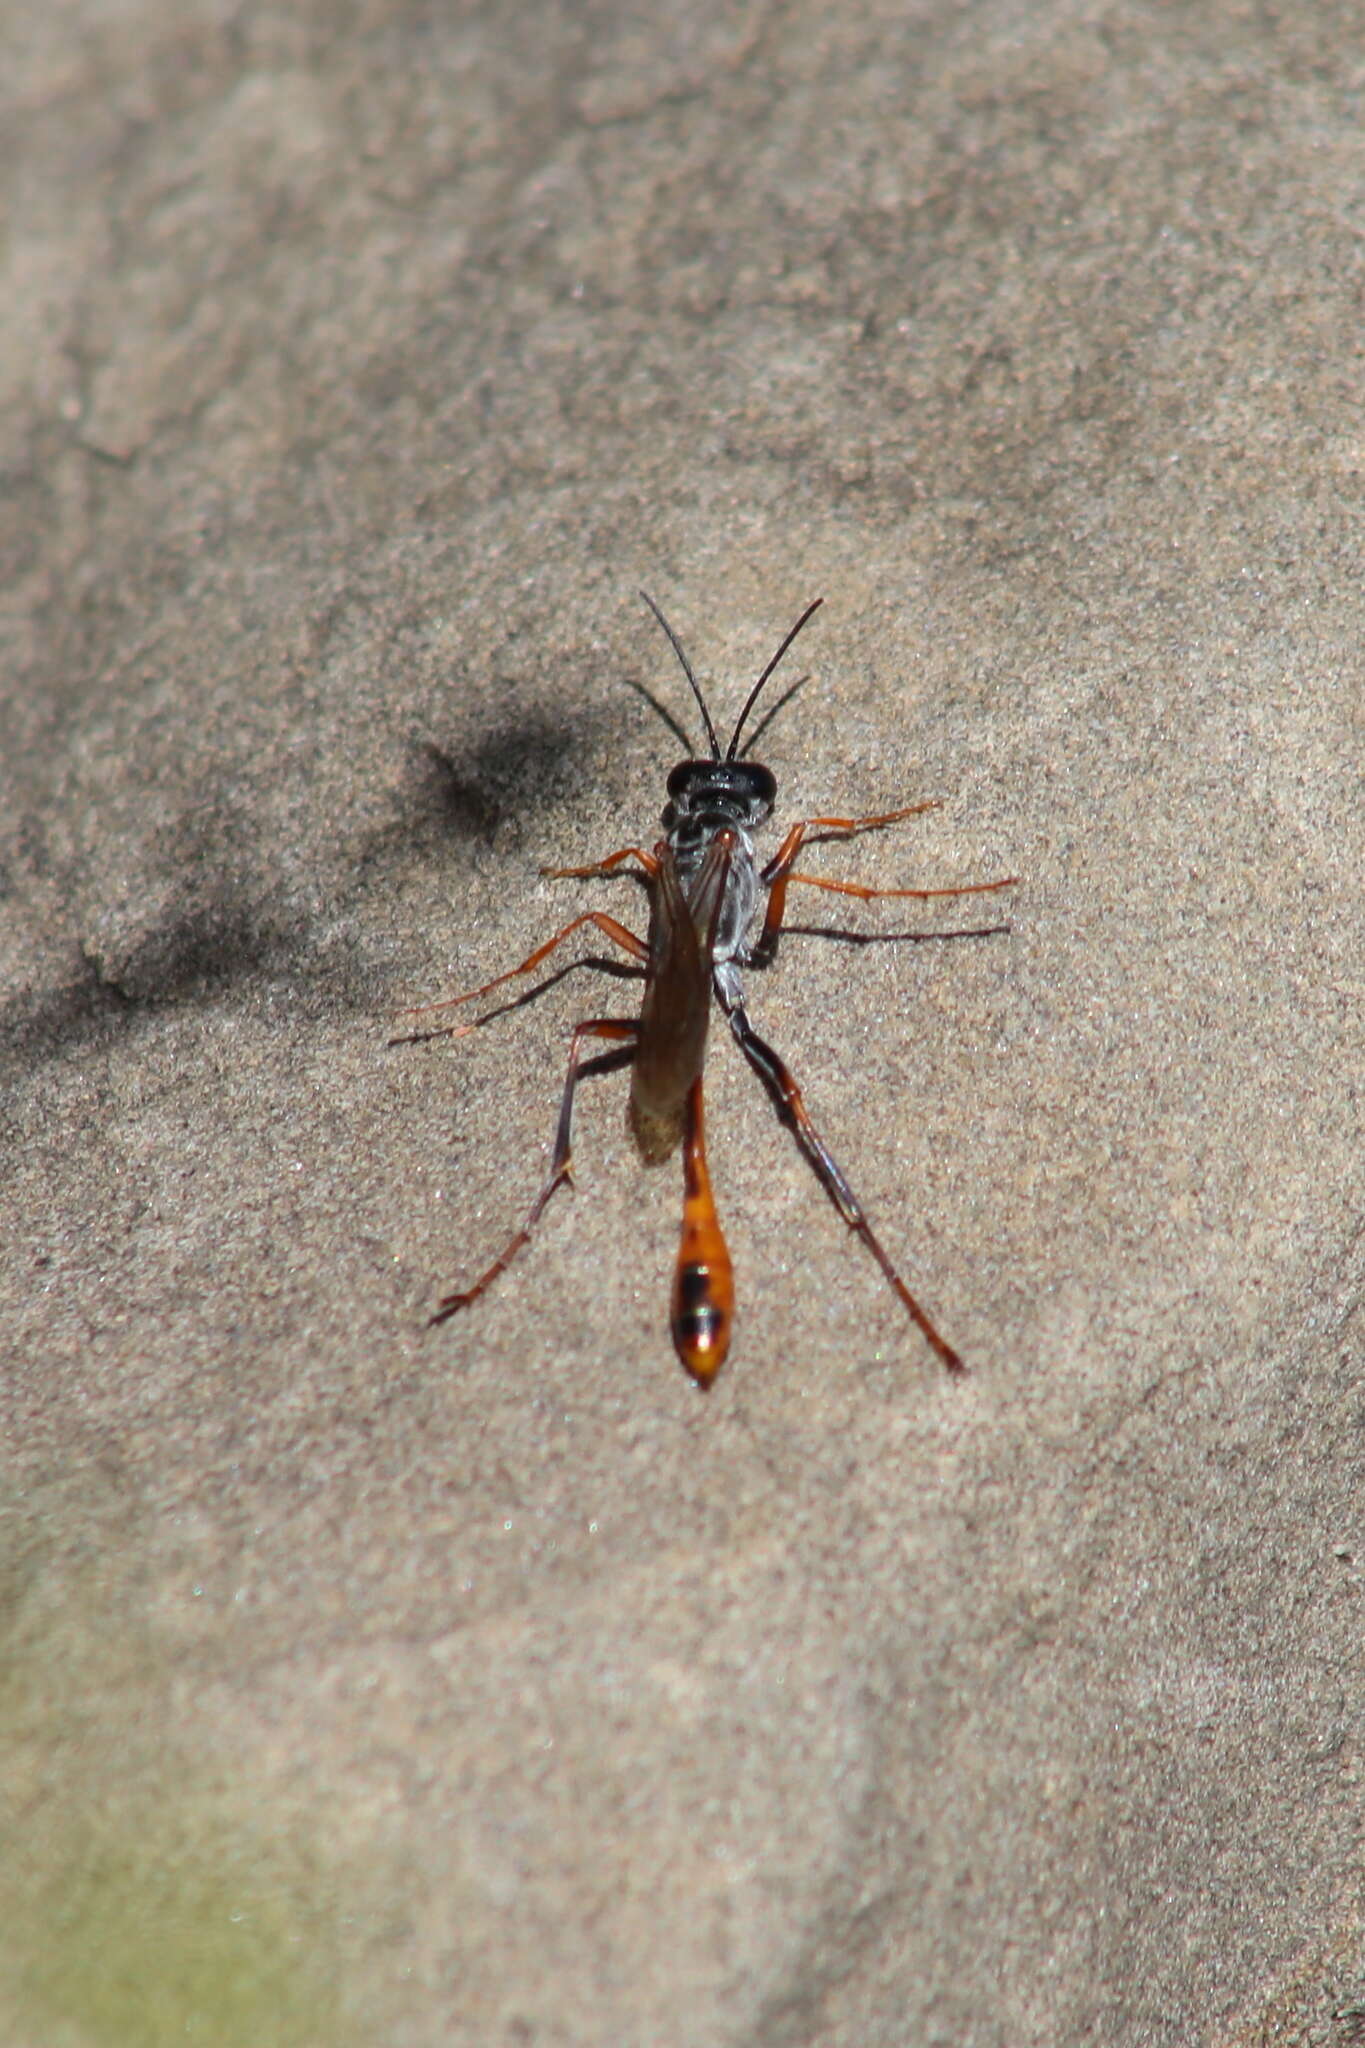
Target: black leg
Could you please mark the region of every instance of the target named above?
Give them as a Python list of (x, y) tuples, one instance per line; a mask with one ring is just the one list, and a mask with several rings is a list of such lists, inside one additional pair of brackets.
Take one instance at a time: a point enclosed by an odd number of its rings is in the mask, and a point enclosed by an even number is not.
[[(577, 1083), (583, 1075), (609, 1071), (626, 1064), (633, 1058), (638, 1031), (636, 1020), (600, 1019), (580, 1023), (573, 1032), (567, 1073), (560, 1108), (550, 1174), (518, 1230), (489, 1268), (465, 1290), (443, 1297), (429, 1324), (440, 1324), (479, 1298), (526, 1244), (549, 1201), (561, 1185), (572, 1185), (571, 1156), (572, 1107)], [(590, 1039), (618, 1041), (616, 1049), (583, 1064), (583, 1043)]]
[(754, 1030), (741, 1003), (730, 1003), (720, 996), (733, 1033), (743, 1053), (760, 1078), (778, 1112), (843, 1220), (868, 1248), (891, 1287), (939, 1359), (951, 1373), (964, 1372), (964, 1362), (942, 1336), (914, 1298), (870, 1226), (863, 1209), (844, 1174), (810, 1119), (800, 1088), (783, 1060)]
[[(586, 925), (593, 926), (637, 963), (645, 963), (649, 957), (646, 943), (618, 921), (603, 912), (591, 911), (574, 918), (515, 967), (460, 995), (405, 1009), (396, 1014), (403, 1016), (415, 1016), (461, 1006), (486, 994), (495, 988), (532, 971), (572, 934)], [(453, 1026), (420, 1032), (391, 1040), (391, 1044), (413, 1042), (444, 1035), (457, 1035), (464, 1027)]]

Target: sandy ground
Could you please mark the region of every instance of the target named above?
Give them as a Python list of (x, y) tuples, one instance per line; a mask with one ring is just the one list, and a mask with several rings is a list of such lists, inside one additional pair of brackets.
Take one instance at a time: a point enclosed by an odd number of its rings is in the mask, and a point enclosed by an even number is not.
[[(7, 268), (0, 308), (0, 943), (5, 1057), (0, 1528), (0, 2033), (7, 2048), (271, 2044), (593, 2048), (982, 2048), (1351, 2042), (1365, 2025), (1361, 1772), (1362, 432), (1365, 136), (1355, 7), (805, 4), (354, 6), (82, 2), (0, 27)], [(796, 935), (750, 995), (896, 1260), (973, 1370), (950, 1383), (826, 1201), (722, 1030), (708, 1067), (712, 1167), (739, 1274), (734, 1353), (709, 1398), (681, 1373), (666, 1331), (680, 1176), (635, 1163), (616, 1076), (582, 1092), (576, 1189), (477, 1311), (429, 1332), (429, 1309), (491, 1258), (543, 1175), (571, 1021), (631, 1012), (633, 988), (584, 973), (475, 1038), (388, 1050), (392, 1010), (497, 972), (582, 907), (642, 919), (630, 882), (549, 883), (537, 871), (653, 836), (676, 743), (629, 682), (697, 721), (639, 584), (674, 617), (724, 724), (801, 606), (825, 596), (787, 671), (812, 677), (763, 738), (783, 819), (944, 799), (941, 811), (809, 861), (824, 874), (925, 887), (1018, 872), (1007, 936), (859, 949)], [(805, 919), (885, 932), (958, 923), (971, 905), (862, 905), (806, 894)]]

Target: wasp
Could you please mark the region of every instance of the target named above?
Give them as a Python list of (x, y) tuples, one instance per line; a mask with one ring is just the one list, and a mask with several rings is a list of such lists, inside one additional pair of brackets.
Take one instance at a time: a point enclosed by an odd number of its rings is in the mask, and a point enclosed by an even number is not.
[[(708, 704), (677, 635), (652, 597), (640, 593), (672, 646), (700, 711), (709, 753), (688, 755), (669, 772), (661, 836), (651, 848), (628, 844), (585, 866), (541, 868), (550, 880), (632, 876), (646, 887), (650, 915), (645, 939), (600, 909), (578, 914), (515, 966), (467, 993), (421, 1009), (428, 1012), (473, 1002), (534, 971), (577, 932), (591, 926), (625, 958), (588, 957), (576, 963), (644, 982), (638, 1017), (590, 1017), (573, 1028), (549, 1174), (517, 1231), (486, 1270), (467, 1287), (442, 1298), (429, 1322), (440, 1325), (478, 1300), (523, 1250), (556, 1191), (572, 1184), (572, 1119), (576, 1087), (584, 1076), (630, 1065), (628, 1123), (640, 1159), (658, 1166), (682, 1147), (683, 1223), (671, 1294), (671, 1335), (680, 1362), (703, 1389), (711, 1385), (728, 1355), (736, 1296), (731, 1258), (713, 1197), (706, 1154), (702, 1077), (713, 1001), (827, 1195), (851, 1231), (863, 1242), (914, 1324), (948, 1372), (963, 1372), (964, 1363), (919, 1304), (881, 1243), (845, 1174), (812, 1121), (801, 1090), (784, 1060), (755, 1030), (747, 1011), (741, 970), (767, 968), (777, 956), (791, 886), (800, 885), (866, 901), (884, 898), (927, 900), (996, 893), (1015, 884), (1017, 876), (948, 888), (877, 888), (802, 872), (795, 865), (802, 848), (883, 829), (938, 807), (935, 799), (863, 817), (815, 816), (791, 824), (772, 858), (760, 868), (753, 837), (771, 818), (778, 790), (774, 774), (740, 747), (746, 726), (770, 678), (823, 600), (808, 604), (750, 690), (723, 753)], [(572, 969), (566, 968), (468, 1025), (418, 1031), (395, 1043), (465, 1035), (535, 997)], [(874, 935), (836, 931), (825, 935), (858, 940), (986, 937), (1009, 927), (994, 925), (967, 931)], [(680, 722), (642, 691), (686, 747), (692, 743)], [(754, 733), (754, 741), (807, 677), (781, 695)]]

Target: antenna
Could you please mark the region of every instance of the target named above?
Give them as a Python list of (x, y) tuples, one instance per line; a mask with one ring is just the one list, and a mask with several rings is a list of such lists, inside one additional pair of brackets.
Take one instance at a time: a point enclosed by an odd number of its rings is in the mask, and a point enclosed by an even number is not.
[[(749, 714), (768, 680), (798, 635), (817, 609), (823, 604), (823, 598), (817, 598), (806, 609), (788, 633), (763, 671), (745, 703), (737, 722), (725, 758), (728, 762), (736, 758), (739, 738)], [(714, 758), (720, 760), (719, 749), (712, 734)], [(709, 716), (706, 723), (710, 729)]]
[[(667, 637), (683, 669), (701, 711), (713, 760), (719, 761), (721, 757), (718, 737), (705, 700), (678, 637), (659, 607), (650, 595), (642, 589), (638, 593), (651, 610)], [(793, 636), (794, 632), (779, 651), (778, 660)]]

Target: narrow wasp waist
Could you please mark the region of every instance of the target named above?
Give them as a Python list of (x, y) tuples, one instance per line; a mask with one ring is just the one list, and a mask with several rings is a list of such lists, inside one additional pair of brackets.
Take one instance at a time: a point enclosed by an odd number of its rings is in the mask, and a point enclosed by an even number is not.
[[(801, 886), (867, 902), (879, 898), (930, 899), (989, 893), (1011, 886), (1015, 877), (944, 888), (881, 888), (805, 872), (796, 865), (802, 846), (879, 831), (936, 806), (926, 801), (869, 816), (813, 816), (790, 825), (773, 857), (760, 869), (752, 837), (772, 816), (776, 777), (739, 750), (745, 724), (779, 662), (821, 601), (808, 605), (750, 690), (723, 754), (711, 712), (675, 633), (653, 600), (642, 592), (678, 656), (701, 713), (710, 753), (683, 759), (668, 774), (661, 837), (651, 850), (631, 843), (583, 866), (542, 869), (553, 878), (637, 878), (649, 894), (649, 927), (645, 939), (600, 908), (580, 912), (514, 967), (451, 1001), (462, 1004), (535, 970), (574, 933), (592, 927), (627, 959), (575, 962), (643, 982), (639, 1016), (588, 1017), (573, 1028), (549, 1174), (520, 1226), (490, 1265), (465, 1288), (442, 1298), (431, 1321), (442, 1323), (480, 1298), (524, 1248), (555, 1192), (572, 1181), (572, 1114), (579, 1078), (630, 1065), (629, 1127), (642, 1162), (658, 1165), (681, 1149), (684, 1179), (682, 1228), (670, 1305), (670, 1327), (677, 1356), (699, 1385), (710, 1387), (726, 1357), (735, 1318), (733, 1272), (710, 1181), (705, 1146), (703, 1075), (713, 996), (734, 1039), (838, 1214), (870, 1255), (911, 1320), (948, 1371), (962, 1371), (962, 1362), (911, 1293), (806, 1108), (802, 1090), (781, 1056), (756, 1032), (746, 1009), (742, 973), (772, 965), (783, 931), (789, 887)], [(888, 939), (983, 937), (1007, 927), (997, 925), (965, 931), (885, 934)], [(542, 992), (535, 989), (450, 1032), (460, 1037)], [(751, 745), (798, 687), (798, 682), (760, 719)], [(867, 944), (874, 935), (838, 930), (822, 934)], [(655, 704), (685, 746), (692, 745), (685, 728)], [(762, 926), (749, 939), (762, 897)]]

